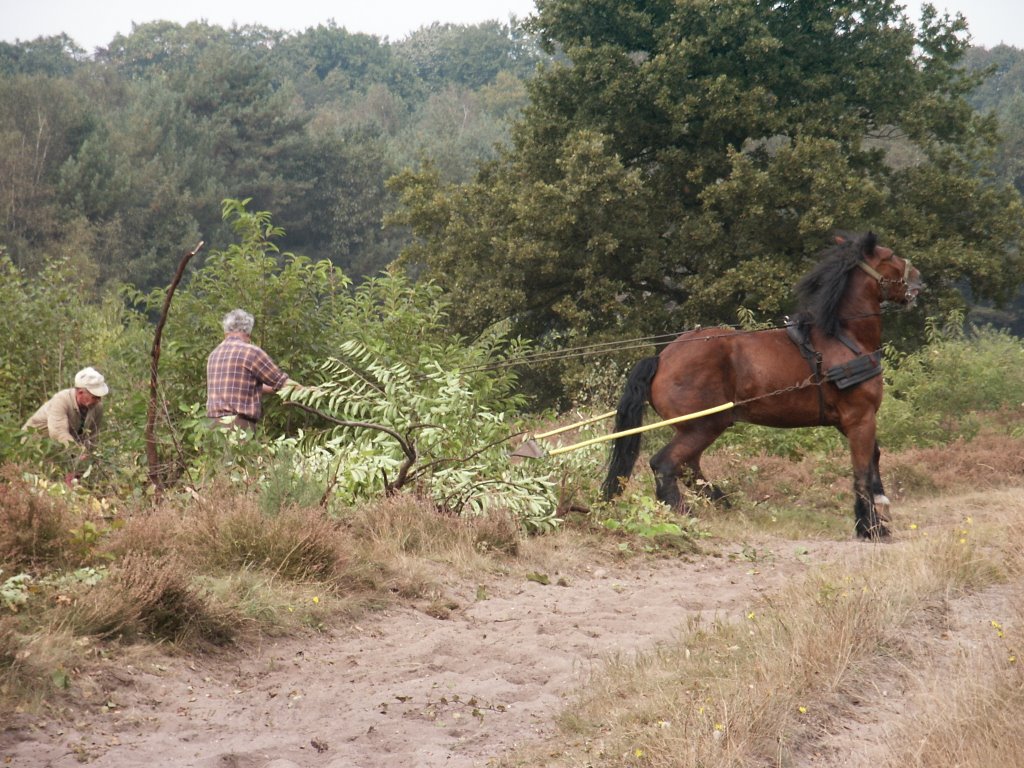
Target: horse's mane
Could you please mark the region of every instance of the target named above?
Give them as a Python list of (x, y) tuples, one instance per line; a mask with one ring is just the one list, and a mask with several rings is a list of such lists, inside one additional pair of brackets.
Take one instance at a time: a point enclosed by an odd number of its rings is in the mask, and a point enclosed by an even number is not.
[(839, 235), (843, 238), (822, 252), (818, 264), (800, 279), (795, 286), (800, 313), (829, 336), (835, 336), (838, 331), (840, 319), (837, 312), (848, 282), (850, 272), (863, 258), (864, 254), (872, 252), (877, 244), (877, 237), (872, 231), (856, 236)]

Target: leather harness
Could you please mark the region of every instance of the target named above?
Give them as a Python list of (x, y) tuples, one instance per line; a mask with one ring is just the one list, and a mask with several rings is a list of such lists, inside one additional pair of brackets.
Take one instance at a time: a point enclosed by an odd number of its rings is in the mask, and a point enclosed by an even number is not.
[(785, 327), (787, 335), (796, 346), (809, 365), (812, 377), (812, 383), (818, 386), (819, 404), (819, 423), (825, 425), (825, 401), (822, 386), (825, 382), (832, 382), (841, 390), (849, 388), (881, 374), (882, 370), (881, 360), (882, 352), (878, 350), (862, 355), (859, 349), (841, 330), (834, 336), (856, 355), (852, 360), (833, 366), (823, 371), (822, 354), (813, 347), (810, 338), (811, 325), (809, 316), (801, 314), (793, 318), (787, 318)]

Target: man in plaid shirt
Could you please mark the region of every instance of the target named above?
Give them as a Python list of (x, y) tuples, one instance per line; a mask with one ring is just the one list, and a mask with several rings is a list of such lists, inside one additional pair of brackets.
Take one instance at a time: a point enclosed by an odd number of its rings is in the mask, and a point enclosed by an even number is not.
[(265, 351), (249, 341), (254, 322), (253, 316), (242, 309), (234, 309), (225, 316), (222, 323), (226, 338), (209, 354), (207, 362), (207, 399), (206, 414), (217, 426), (232, 426), (251, 430), (262, 416), (261, 399), (263, 395), (278, 391), (290, 380)]

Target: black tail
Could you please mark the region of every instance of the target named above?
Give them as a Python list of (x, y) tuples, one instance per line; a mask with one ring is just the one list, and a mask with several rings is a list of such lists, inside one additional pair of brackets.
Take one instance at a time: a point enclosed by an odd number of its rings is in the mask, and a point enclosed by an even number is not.
[[(628, 378), (617, 408), (615, 427), (615, 432), (632, 429), (642, 425), (645, 407), (649, 398), (650, 386), (658, 367), (658, 356), (643, 359), (635, 365)], [(620, 492), (623, 479), (628, 479), (632, 472), (640, 450), (641, 433), (614, 439), (608, 474), (602, 486), (603, 499), (608, 500), (615, 498)]]

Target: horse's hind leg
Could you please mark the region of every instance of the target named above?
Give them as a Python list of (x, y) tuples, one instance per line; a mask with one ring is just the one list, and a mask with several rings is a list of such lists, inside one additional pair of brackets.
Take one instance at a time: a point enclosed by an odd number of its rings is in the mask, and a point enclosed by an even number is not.
[(724, 496), (722, 492), (706, 481), (700, 467), (700, 459), (703, 452), (718, 436), (725, 429), (677, 429), (676, 434), (669, 443), (650, 459), (650, 465), (655, 477), (657, 499), (682, 514), (688, 514), (688, 510), (679, 490), (678, 481), (683, 476), (687, 486), (714, 499)]

